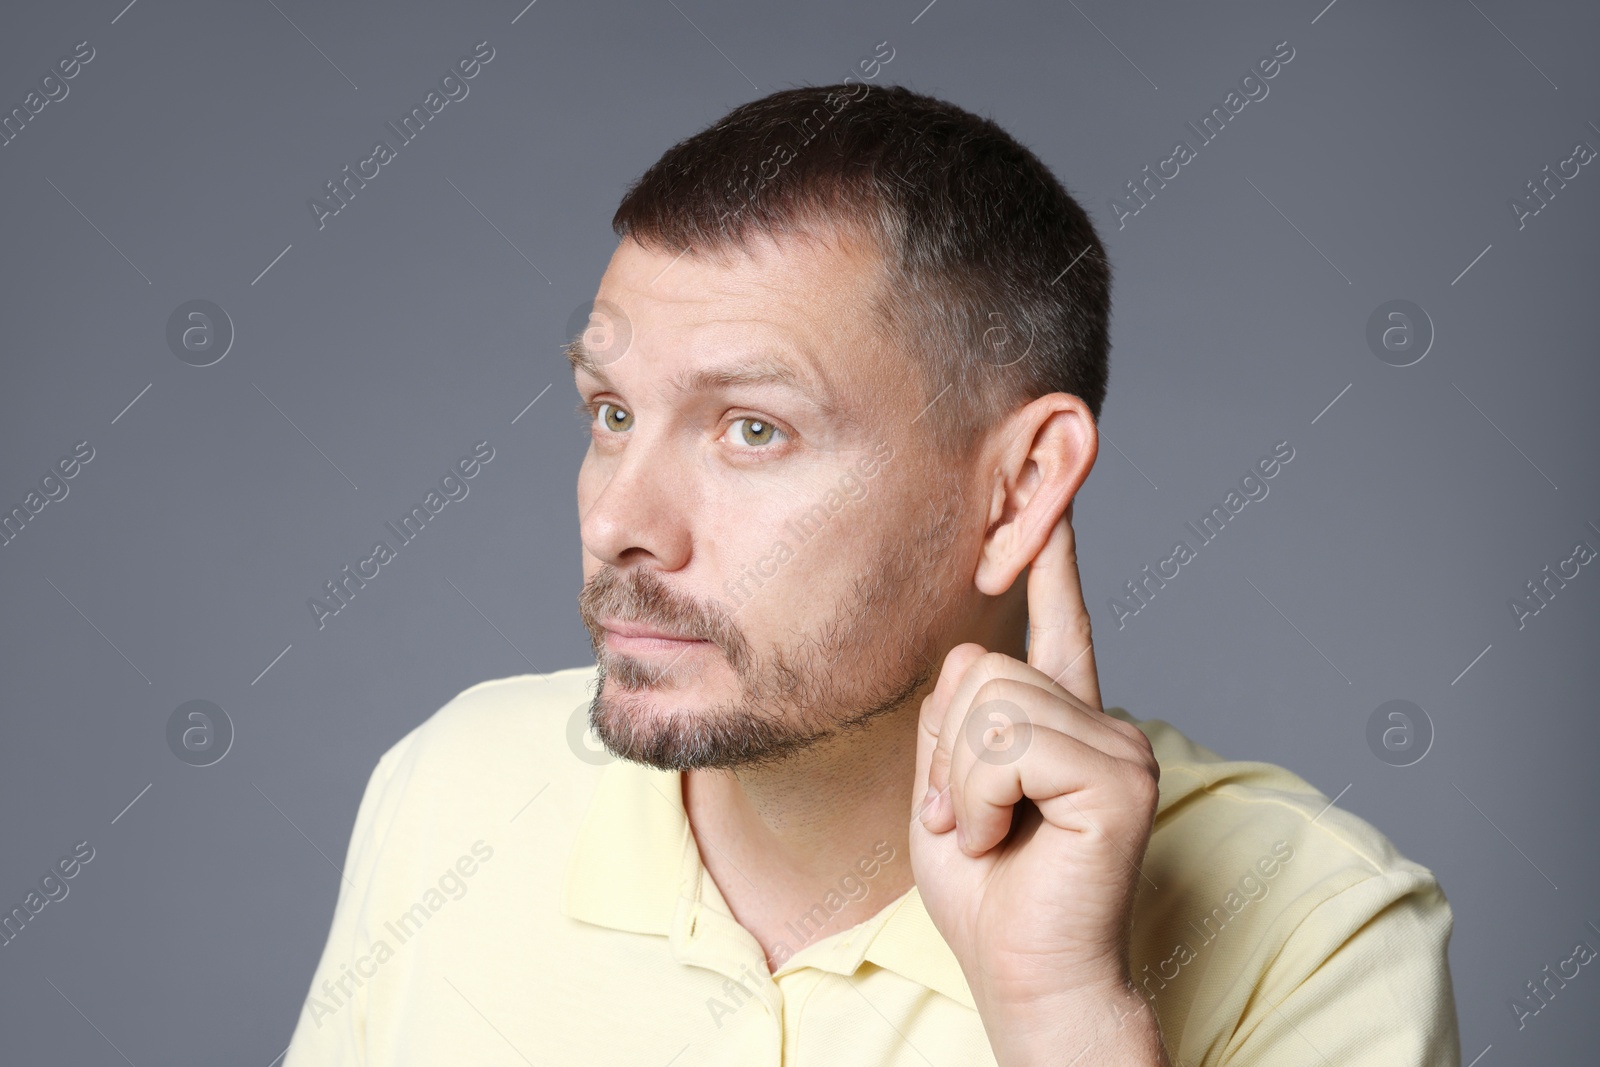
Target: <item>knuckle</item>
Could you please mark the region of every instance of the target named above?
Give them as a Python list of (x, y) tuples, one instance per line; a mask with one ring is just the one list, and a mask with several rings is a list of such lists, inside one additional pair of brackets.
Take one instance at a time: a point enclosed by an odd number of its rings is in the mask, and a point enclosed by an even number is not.
[(1146, 770), (1141, 769), (1140, 773), (1136, 774), (1134, 780), (1134, 793), (1140, 804), (1144, 808), (1153, 810), (1159, 799), (1159, 791), (1158, 780), (1159, 770), (1153, 774)]
[(1107, 716), (1110, 725), (1121, 734), (1140, 752), (1147, 755), (1153, 754), (1153, 746), (1147, 734), (1136, 725), (1119, 718)]
[(982, 647), (974, 642), (963, 642), (952, 647), (945, 655), (943, 665), (946, 670), (957, 666), (964, 660), (968, 661), (966, 666), (957, 668), (963, 671), (968, 670), (976, 660), (983, 658), (985, 651)]
[(1012, 658), (1003, 653), (990, 651), (977, 658), (973, 665), (973, 669), (978, 669), (987, 677), (993, 678), (1006, 671)]
[(1011, 691), (1011, 679), (1002, 677), (989, 677), (979, 685), (974, 693), (973, 702), (974, 707), (978, 706), (993, 700), (1003, 699), (1005, 693)]

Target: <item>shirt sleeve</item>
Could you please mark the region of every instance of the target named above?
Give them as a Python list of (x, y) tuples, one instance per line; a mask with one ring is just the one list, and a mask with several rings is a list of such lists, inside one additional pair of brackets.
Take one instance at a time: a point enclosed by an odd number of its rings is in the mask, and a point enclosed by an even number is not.
[(1439, 884), (1425, 868), (1414, 867), (1377, 874), (1332, 896), (1310, 911), (1269, 967), (1219, 1062), (1220, 1067), (1273, 1067), (1288, 1063), (1337, 1065), (1341, 1067), (1461, 1067), (1458, 1024), (1447, 954), (1454, 916)]
[(283, 1067), (356, 1067), (367, 1064), (365, 1049), (367, 1005), (364, 988), (349, 978), (350, 967), (368, 952), (370, 939), (365, 931), (367, 903), (377, 869), (377, 858), (391, 825), (403, 781), (397, 781), (396, 771), (415, 734), (412, 733), (390, 748), (379, 760), (367, 782), (351, 832), (329, 933), (283, 1062)]

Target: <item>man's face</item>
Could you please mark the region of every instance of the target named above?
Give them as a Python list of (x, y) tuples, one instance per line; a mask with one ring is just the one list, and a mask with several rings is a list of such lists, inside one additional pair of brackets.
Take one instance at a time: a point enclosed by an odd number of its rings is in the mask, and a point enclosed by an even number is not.
[(579, 609), (594, 642), (600, 678), (590, 722), (612, 755), (666, 769), (728, 767), (778, 760), (853, 724), (902, 707), (937, 674), (941, 630), (973, 578), (951, 566), (959, 525), (959, 476), (926, 454), (925, 394), (906, 355), (886, 345), (868, 318), (866, 295), (877, 282), (878, 260), (866, 248), (786, 238), (719, 258), (658, 253), (624, 239), (601, 281), (596, 304), (616, 316), (605, 330), (593, 319), (574, 381), (594, 422), (577, 483), (585, 583)]

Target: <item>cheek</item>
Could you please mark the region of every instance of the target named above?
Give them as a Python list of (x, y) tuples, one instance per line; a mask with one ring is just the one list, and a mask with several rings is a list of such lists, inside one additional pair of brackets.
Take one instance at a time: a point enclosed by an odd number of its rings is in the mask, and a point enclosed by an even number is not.
[(733, 482), (710, 494), (689, 520), (695, 527), (696, 539), (733, 604), (741, 605), (740, 621), (808, 613), (831, 597), (838, 573), (846, 572), (852, 557), (840, 540), (844, 525), (860, 520), (848, 507), (831, 512), (826, 503), (826, 489), (819, 494), (808, 487), (799, 489)]
[(775, 521), (783, 540), (793, 550), (793, 560), (785, 565), (792, 583), (804, 592), (809, 603), (828, 603), (865, 575), (876, 570), (890, 547), (884, 543), (882, 524), (893, 520), (872, 509), (873, 500), (854, 501), (837, 493), (830, 503), (809, 503), (803, 507), (786, 507)]

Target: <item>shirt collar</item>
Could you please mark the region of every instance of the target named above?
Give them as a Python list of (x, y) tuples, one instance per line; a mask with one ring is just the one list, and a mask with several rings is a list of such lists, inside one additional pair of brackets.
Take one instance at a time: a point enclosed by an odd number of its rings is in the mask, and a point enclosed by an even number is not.
[[(575, 919), (619, 930), (668, 936), (678, 958), (715, 967), (710, 951), (696, 944), (698, 924), (727, 928), (738, 925), (717, 911), (725, 907), (701, 861), (683, 805), (680, 772), (668, 772), (620, 759), (604, 767), (570, 855), (560, 904), (565, 915)], [(791, 956), (777, 972), (809, 964), (849, 975), (864, 961), (886, 968), (975, 1010), (975, 1003), (957, 959), (929, 917), (915, 885), (866, 921), (807, 946)]]

